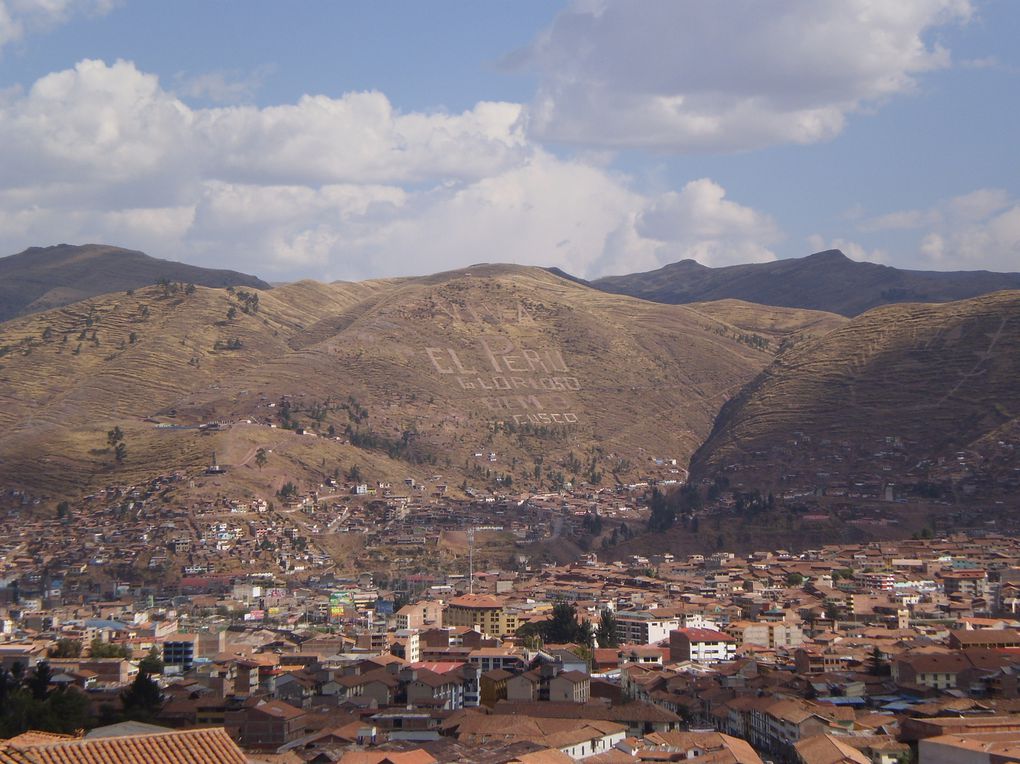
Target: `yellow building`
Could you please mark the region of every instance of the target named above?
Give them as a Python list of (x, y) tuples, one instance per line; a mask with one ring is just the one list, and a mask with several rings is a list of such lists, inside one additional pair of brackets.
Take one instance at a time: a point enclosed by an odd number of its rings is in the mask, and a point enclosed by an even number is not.
[(451, 599), (444, 613), (444, 626), (454, 626), (477, 627), (485, 634), (496, 637), (513, 634), (519, 625), (516, 613), (508, 611), (502, 598), (486, 595), (467, 594)]

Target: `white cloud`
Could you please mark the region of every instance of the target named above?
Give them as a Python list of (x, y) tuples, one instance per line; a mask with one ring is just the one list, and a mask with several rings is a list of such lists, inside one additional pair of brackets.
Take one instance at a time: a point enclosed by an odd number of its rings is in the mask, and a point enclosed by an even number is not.
[(520, 104), (483, 102), (464, 112), (400, 112), (379, 92), (348, 93), (341, 97), (305, 96), (293, 104), (204, 108), (190, 106), (132, 63), (83, 60), (72, 69), (46, 75), (25, 91), (0, 96), (0, 251), (12, 252), (37, 243), (100, 241), (141, 249), (155, 255), (246, 270), (275, 280), (300, 277), (349, 278), (428, 272), (482, 261), (556, 265), (584, 277), (651, 268), (681, 257), (694, 257), (711, 264), (774, 257), (768, 247), (782, 236), (770, 217), (726, 198), (725, 189), (708, 179), (695, 180), (676, 192), (649, 195), (635, 189), (632, 179), (613, 171), (600, 151), (564, 159), (545, 150), (525, 135)]
[(76, 15), (102, 15), (107, 13), (116, 5), (116, 0), (0, 0), (0, 50), (6, 45), (21, 40), (30, 33), (43, 31), (66, 22)]
[(720, 3), (689, 0), (577, 0), (526, 50), (514, 57), (514, 63), (537, 69), (542, 86), (528, 112), (529, 131), (540, 139), (615, 147), (641, 147), (682, 152), (742, 150), (783, 143), (810, 143), (829, 139), (841, 132), (847, 115), (916, 88), (918, 75), (950, 65), (949, 51), (926, 41), (925, 34), (942, 25), (966, 21), (973, 11), (969, 0), (846, 0), (842, 2), (729, 0)]
[(725, 189), (710, 179), (702, 178), (688, 183), (678, 192), (667, 192), (656, 199), (638, 214), (635, 226), (639, 236), (661, 243), (658, 250), (660, 262), (669, 262), (685, 258), (695, 259), (703, 264), (715, 266), (774, 260), (776, 255), (767, 247), (783, 238), (777, 225), (769, 216), (725, 198)]
[(987, 188), (978, 190), (943, 201), (927, 209), (892, 212), (864, 221), (859, 228), (866, 232), (899, 229), (917, 231), (921, 238), (915, 244), (919, 257), (917, 265), (947, 270), (966, 269), (983, 269), (1014, 272), (1020, 270), (1020, 200), (1013, 198), (1003, 189)]

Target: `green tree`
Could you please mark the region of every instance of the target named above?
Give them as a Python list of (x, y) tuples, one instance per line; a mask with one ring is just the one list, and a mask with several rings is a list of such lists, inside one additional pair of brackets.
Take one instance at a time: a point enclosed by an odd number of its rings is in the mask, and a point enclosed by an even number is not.
[(91, 657), (98, 658), (131, 658), (131, 649), (126, 645), (120, 645), (104, 642), (98, 638), (91, 641), (89, 653)]
[(76, 687), (61, 687), (50, 692), (43, 708), (45, 716), (36, 720), (31, 726), (36, 729), (65, 734), (75, 734), (90, 726), (90, 716), (91, 708), (87, 695)]
[(49, 656), (55, 658), (75, 658), (80, 657), (82, 650), (82, 643), (78, 640), (67, 638), (60, 638), (57, 642), (49, 651)]
[(785, 578), (786, 584), (791, 587), (797, 587), (802, 585), (804, 581), (804, 577), (800, 573), (794, 572), (789, 572)]
[(150, 675), (157, 675), (162, 674), (164, 668), (164, 664), (156, 646), (154, 645), (149, 652), (139, 663), (139, 671), (143, 671)]
[(237, 315), (237, 310), (235, 306), (230, 306), (227, 312), (226, 316), (229, 321), (233, 321)]
[(880, 649), (877, 645), (873, 647), (868, 663), (868, 672), (873, 676), (888, 676), (891, 672), (889, 663)]
[(50, 683), (53, 677), (53, 673), (47, 661), (41, 660), (36, 665), (32, 672), (29, 676), (25, 683), (34, 700), (39, 701), (45, 700), (48, 694)]
[(591, 648), (595, 641), (595, 633), (589, 621), (579, 622), (576, 607), (572, 604), (560, 601), (554, 605), (550, 618), (544, 621), (529, 623), (519, 629), (517, 635), (523, 638), (526, 644), (539, 644), (543, 643), (558, 644), (574, 643)]
[(598, 625), (595, 631), (595, 638), (600, 648), (614, 648), (619, 646), (619, 640), (617, 636), (617, 625), (614, 613), (608, 608), (604, 608), (601, 612)]
[(267, 452), (265, 448), (259, 448), (255, 455), (255, 463), (260, 470), (267, 464), (268, 458)]
[(162, 694), (158, 685), (147, 672), (140, 669), (133, 683), (120, 695), (125, 718), (136, 721), (151, 721), (158, 713), (162, 705)]

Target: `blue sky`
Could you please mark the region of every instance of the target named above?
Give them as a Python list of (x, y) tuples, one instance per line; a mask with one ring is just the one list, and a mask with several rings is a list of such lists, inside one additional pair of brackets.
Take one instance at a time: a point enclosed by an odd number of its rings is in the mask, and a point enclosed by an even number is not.
[(37, 245), (102, 241), (188, 262), (245, 270), (272, 279), (348, 279), (422, 273), (490, 260), (554, 266), (585, 276), (643, 270), (688, 257), (713, 265), (794, 257), (837, 245), (852, 257), (910, 268), (1020, 270), (1019, 134), (1020, 8), (1009, 0), (787, 1), (581, 0), (574, 2), (320, 2), (69, 0), (0, 0), (0, 146), (0, 253)]

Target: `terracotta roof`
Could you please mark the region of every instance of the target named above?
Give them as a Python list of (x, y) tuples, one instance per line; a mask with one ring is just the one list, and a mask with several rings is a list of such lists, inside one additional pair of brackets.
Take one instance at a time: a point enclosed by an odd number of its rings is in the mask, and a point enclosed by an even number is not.
[(502, 608), (504, 605), (504, 600), (500, 598), (488, 595), (478, 594), (466, 594), (451, 599), (448, 604), (453, 607), (476, 608)]
[(55, 742), (77, 740), (74, 736), (35, 730), (25, 732), (4, 741), (2, 744), (13, 748), (24, 749)]
[(871, 760), (867, 755), (829, 735), (822, 734), (810, 737), (800, 741), (794, 746), (801, 760), (806, 764), (871, 764)]
[(276, 718), (291, 719), (304, 715), (305, 712), (282, 701), (276, 700), (269, 700), (250, 707), (252, 711), (268, 715)]
[(723, 632), (711, 629), (697, 628), (685, 628), (674, 630), (688, 638), (692, 642), (734, 642), (734, 638)]
[[(143, 735), (96, 739), (48, 739), (40, 737), (33, 743), (23, 735), (10, 741), (0, 741), (0, 762), (12, 764), (150, 764), (157, 761), (163, 764), (246, 764), (247, 760), (239, 747), (232, 741), (223, 728), (212, 728)], [(28, 733), (33, 736), (46, 733)]]
[(433, 764), (438, 760), (422, 748), (409, 751), (401, 752), (390, 751), (384, 752), (362, 751), (351, 751), (344, 753), (337, 764)]

